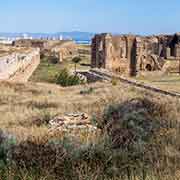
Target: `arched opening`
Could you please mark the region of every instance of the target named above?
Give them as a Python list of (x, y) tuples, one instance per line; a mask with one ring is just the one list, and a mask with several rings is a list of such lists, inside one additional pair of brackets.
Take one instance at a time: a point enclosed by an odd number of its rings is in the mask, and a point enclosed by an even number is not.
[(146, 67), (145, 67), (147, 71), (152, 71), (152, 66), (149, 64), (147, 64)]
[(98, 67), (98, 68), (102, 68), (103, 63), (101, 62), (99, 62)]

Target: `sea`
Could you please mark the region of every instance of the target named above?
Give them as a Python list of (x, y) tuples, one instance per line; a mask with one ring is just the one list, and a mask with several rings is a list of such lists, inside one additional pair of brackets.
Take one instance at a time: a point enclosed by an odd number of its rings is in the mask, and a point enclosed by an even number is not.
[(78, 44), (90, 45), (91, 44), (91, 40), (76, 40), (74, 41)]

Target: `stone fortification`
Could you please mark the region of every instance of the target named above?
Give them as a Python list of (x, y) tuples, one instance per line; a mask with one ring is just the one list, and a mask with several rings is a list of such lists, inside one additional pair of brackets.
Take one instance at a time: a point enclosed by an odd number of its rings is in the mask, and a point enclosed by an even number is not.
[(163, 71), (170, 70), (172, 65), (174, 69), (178, 70), (177, 62), (180, 61), (180, 33), (176, 33), (175, 35), (168, 35), (148, 36), (124, 35), (116, 35), (114, 36), (110, 34), (100, 34), (96, 35), (92, 40), (92, 55), (91, 64), (92, 68), (103, 68), (119, 73), (133, 76), (138, 74), (138, 73), (150, 71)]
[(5, 49), (1, 48), (0, 51), (0, 80), (8, 80), (12, 78), (18, 71), (25, 71), (28, 66), (34, 64), (34, 63), (38, 65), (40, 61), (40, 52), (39, 48), (14, 48), (10, 47)]

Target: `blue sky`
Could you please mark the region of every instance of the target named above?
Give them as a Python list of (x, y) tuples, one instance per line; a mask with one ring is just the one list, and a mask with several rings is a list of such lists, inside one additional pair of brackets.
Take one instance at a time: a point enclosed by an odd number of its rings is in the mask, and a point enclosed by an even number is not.
[(48, 32), (71, 31), (102, 32), (132, 33), (141, 34), (168, 33), (180, 32), (180, 0), (0, 0), (0, 32)]

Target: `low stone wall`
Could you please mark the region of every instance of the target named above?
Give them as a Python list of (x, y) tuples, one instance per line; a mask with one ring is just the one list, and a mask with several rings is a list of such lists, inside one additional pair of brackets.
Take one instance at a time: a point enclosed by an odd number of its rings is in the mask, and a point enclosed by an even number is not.
[(160, 88), (155, 87), (151, 85), (142, 83), (135, 80), (134, 80), (120, 76), (119, 76), (116, 74), (112, 72), (110, 72), (104, 69), (102, 70), (97, 69), (93, 69), (89, 71), (94, 72), (92, 73), (96, 74), (104, 80), (108, 80), (109, 81), (113, 79), (111, 78), (117, 78), (120, 82), (125, 83), (131, 85), (135, 87), (144, 89), (157, 93), (164, 95), (166, 95), (171, 97), (180, 98), (180, 93), (172, 92), (160, 89)]
[(7, 52), (7, 54), (5, 55), (1, 55), (0, 58), (0, 80), (8, 80), (13, 77), (16, 73), (21, 71), (23, 72), (27, 67), (33, 63), (36, 63), (36, 60), (39, 64), (40, 60), (40, 51), (37, 47), (37, 49), (29, 49), (20, 51), (18, 50), (12, 53), (13, 52)]

